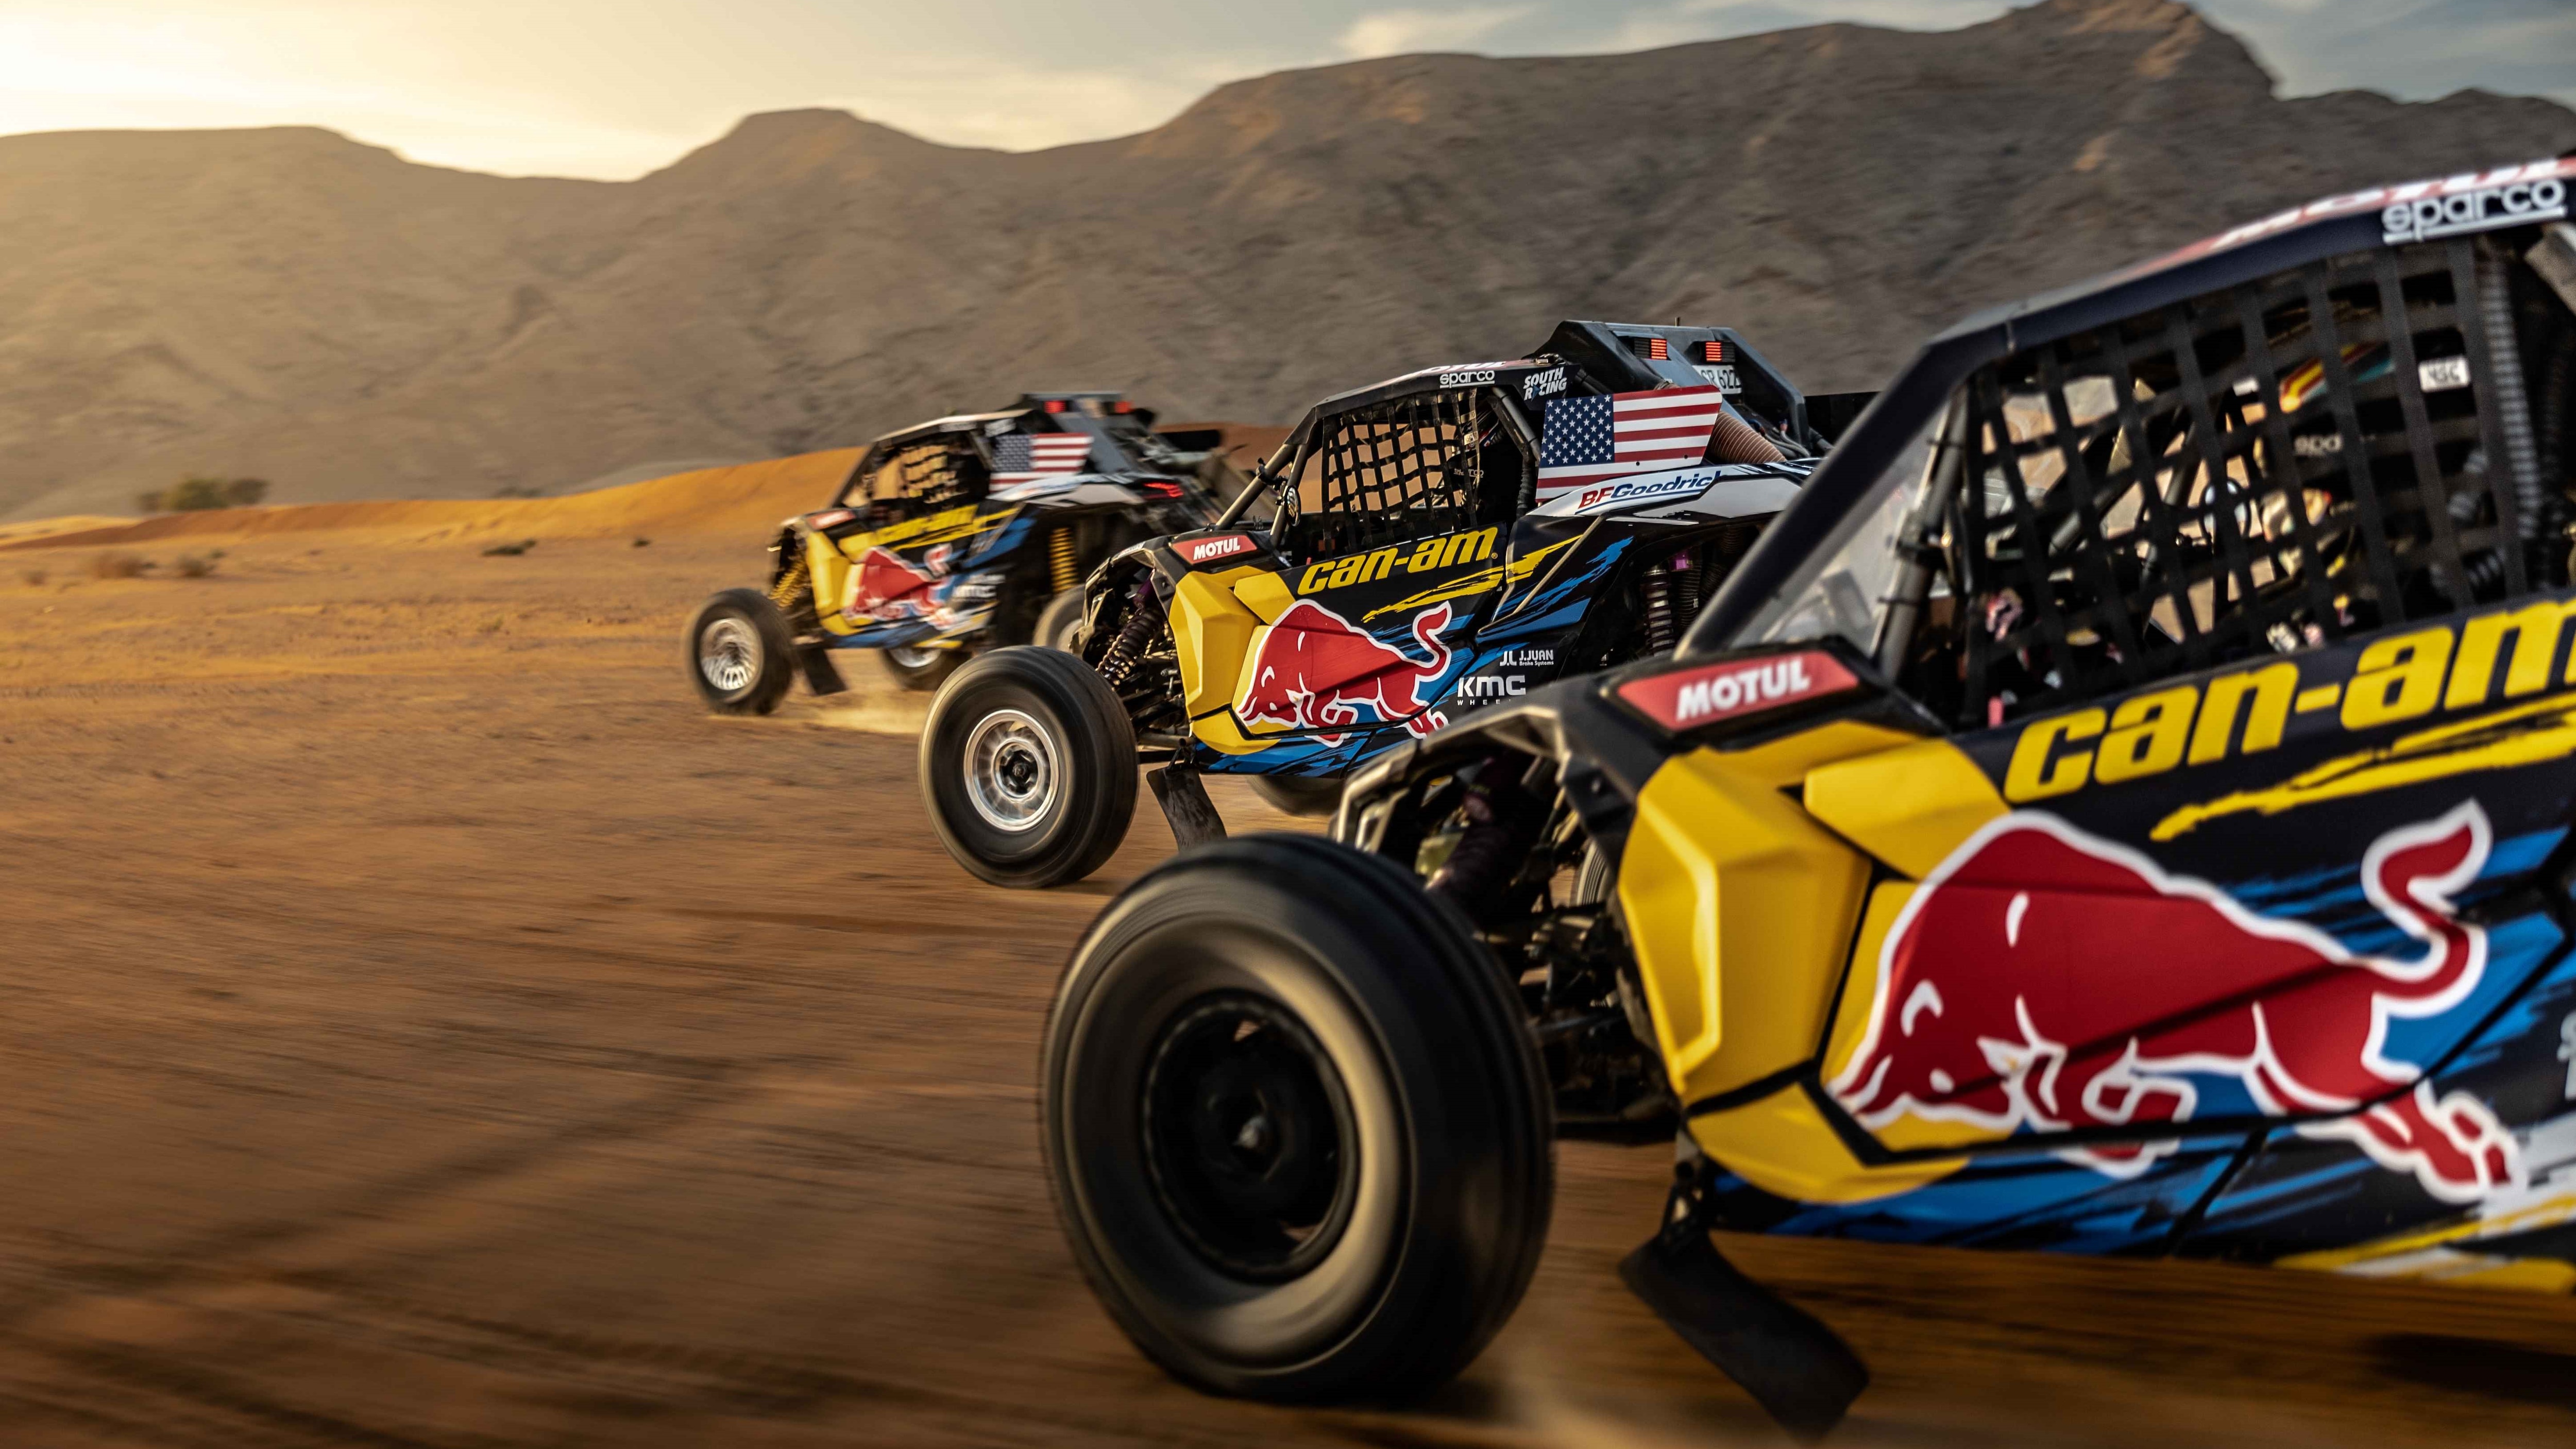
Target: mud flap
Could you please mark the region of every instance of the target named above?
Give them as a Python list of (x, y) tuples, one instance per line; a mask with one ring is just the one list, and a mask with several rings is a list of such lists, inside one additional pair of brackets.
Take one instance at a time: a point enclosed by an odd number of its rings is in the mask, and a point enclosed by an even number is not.
[(800, 670), (810, 692), (817, 696), (826, 696), (846, 692), (848, 687), (826, 649), (818, 647), (801, 647), (796, 651)]
[(1813, 1443), (1833, 1428), (1868, 1383), (1868, 1368), (1828, 1326), (1743, 1274), (1719, 1253), (1695, 1219), (1685, 1219), (1632, 1252), (1620, 1265), (1621, 1279), (1676, 1333), (1747, 1392), (1797, 1440)]
[(1182, 849), (1226, 838), (1227, 832), (1223, 821), (1206, 794), (1198, 769), (1185, 763), (1175, 763), (1147, 774), (1147, 779), (1171, 829), (1177, 845)]

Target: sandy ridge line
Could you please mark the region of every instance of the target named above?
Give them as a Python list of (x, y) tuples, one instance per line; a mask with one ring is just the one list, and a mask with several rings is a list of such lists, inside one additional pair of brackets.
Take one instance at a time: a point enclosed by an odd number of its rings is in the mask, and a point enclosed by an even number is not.
[(822, 507), (858, 459), (859, 449), (843, 448), (729, 467), (691, 471), (614, 488), (559, 497), (498, 500), (396, 500), (288, 505), (173, 514), (95, 527), (77, 527), (14, 538), (9, 534), (46, 528), (50, 519), (0, 532), (0, 553), (52, 548), (124, 546), (175, 540), (214, 541), (327, 531), (403, 531), (413, 544), (486, 537), (611, 537), (628, 533), (757, 531), (791, 515)]

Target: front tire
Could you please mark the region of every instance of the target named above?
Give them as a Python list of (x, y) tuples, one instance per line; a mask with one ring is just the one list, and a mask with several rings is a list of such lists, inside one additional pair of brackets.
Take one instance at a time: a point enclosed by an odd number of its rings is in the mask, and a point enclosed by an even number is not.
[(1118, 897), (1075, 950), (1049, 1018), (1040, 1069), (1042, 1142), (1059, 1219), (1095, 1295), (1140, 1350), (1177, 1377), (1209, 1392), (1287, 1402), (1315, 1402), (1429, 1389), (1464, 1368), (1507, 1320), (1526, 1288), (1545, 1240), (1552, 1200), (1552, 1120), (1542, 1068), (1502, 971), (1469, 932), (1394, 864), (1307, 836), (1255, 835), (1197, 849), (1160, 867)]
[(890, 677), (904, 689), (921, 692), (933, 691), (962, 666), (971, 655), (964, 648), (935, 648), (907, 645), (882, 648), (877, 651), (880, 661)]
[(791, 688), (795, 667), (794, 644), (783, 616), (765, 593), (753, 588), (733, 588), (714, 595), (697, 611), (684, 636), (684, 655), (692, 681), (710, 708), (719, 713), (767, 715), (773, 711)]
[(1124, 838), (1135, 808), (1138, 775), (1133, 730), (1124, 707), (1105, 681), (1077, 656), (1035, 646), (1011, 646), (981, 655), (956, 673), (934, 701), (921, 738), (919, 766), (926, 806), (942, 842), (960, 865), (989, 883), (1018, 888), (1041, 888), (1083, 878), (1103, 864)]

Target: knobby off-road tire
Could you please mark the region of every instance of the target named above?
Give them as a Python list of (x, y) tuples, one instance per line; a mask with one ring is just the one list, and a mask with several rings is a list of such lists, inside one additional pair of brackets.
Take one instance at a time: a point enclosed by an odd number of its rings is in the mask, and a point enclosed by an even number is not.
[(792, 636), (780, 611), (762, 591), (748, 587), (724, 590), (710, 598), (695, 615), (684, 636), (684, 659), (692, 682), (712, 709), (725, 714), (770, 714), (789, 691), (797, 668)]
[(1078, 587), (1057, 592), (1038, 616), (1031, 641), (1040, 646), (1076, 654), (1081, 654), (1082, 635), (1088, 625), (1083, 591)]
[(936, 690), (971, 657), (971, 651), (963, 648), (932, 648), (920, 646), (894, 646), (877, 650), (880, 661), (888, 675), (904, 689), (923, 692)]
[(1133, 730), (1123, 706), (1102, 678), (1077, 656), (1035, 646), (1011, 646), (980, 655), (950, 678), (932, 706), (920, 743), (919, 768), (926, 806), (942, 842), (963, 867), (986, 881), (1010, 887), (1041, 888), (1083, 878), (1099, 867), (1123, 840), (1135, 809), (1138, 775)]
[(1311, 837), (1274, 834), (1238, 838), (1178, 856), (1121, 894), (1081, 941), (1058, 988), (1041, 1059), (1041, 1138), (1059, 1219), (1094, 1293), (1139, 1349), (1180, 1379), (1211, 1392), (1295, 1403), (1397, 1395), (1442, 1383), (1475, 1357), (1517, 1306), (1539, 1257), (1552, 1208), (1552, 1116), (1544, 1072), (1503, 973), (1463, 924), (1395, 864)]
[(1287, 814), (1303, 817), (1330, 816), (1338, 807), (1344, 786), (1343, 778), (1288, 775), (1255, 775), (1250, 777), (1254, 792), (1275, 809)]

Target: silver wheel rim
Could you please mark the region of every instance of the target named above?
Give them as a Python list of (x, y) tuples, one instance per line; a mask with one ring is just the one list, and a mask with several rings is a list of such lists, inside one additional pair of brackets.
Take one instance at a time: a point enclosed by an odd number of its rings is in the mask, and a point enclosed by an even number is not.
[(889, 646), (886, 652), (893, 662), (906, 670), (917, 670), (927, 667), (933, 660), (935, 651), (921, 646)]
[(963, 756), (968, 799), (980, 817), (997, 830), (1018, 835), (1036, 827), (1050, 814), (1055, 804), (1060, 774), (1055, 743), (1036, 719), (1020, 710), (1005, 709), (981, 718), (968, 737)]
[(706, 681), (723, 694), (732, 695), (746, 689), (758, 674), (762, 657), (762, 646), (756, 630), (745, 619), (729, 616), (716, 619), (701, 633), (698, 651), (699, 668)]

